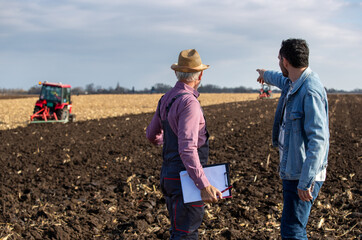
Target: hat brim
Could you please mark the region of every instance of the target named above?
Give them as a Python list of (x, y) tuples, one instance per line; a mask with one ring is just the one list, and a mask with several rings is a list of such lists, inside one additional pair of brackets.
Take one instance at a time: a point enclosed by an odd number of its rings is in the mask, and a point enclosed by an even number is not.
[(189, 73), (202, 71), (209, 68), (209, 65), (202, 64), (199, 66), (191, 68), (189, 67), (184, 66), (180, 66), (176, 63), (174, 64), (172, 64), (171, 69), (176, 70), (174, 71), (185, 72), (189, 72)]

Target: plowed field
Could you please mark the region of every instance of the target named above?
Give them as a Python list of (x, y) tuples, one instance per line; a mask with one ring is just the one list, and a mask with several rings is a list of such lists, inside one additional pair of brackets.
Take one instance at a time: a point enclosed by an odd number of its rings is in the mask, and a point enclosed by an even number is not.
[[(0, 131), (0, 239), (167, 239), (169, 225), (165, 203), (159, 188), (159, 174), (161, 163), (161, 148), (152, 145), (145, 139), (145, 130), (154, 113), (143, 113), (62, 124), (36, 124)], [(278, 239), (282, 206), (282, 187), (277, 172), (279, 162), (277, 149), (271, 147), (271, 131), (277, 99), (226, 103), (217, 105), (205, 106), (204, 110), (210, 134), (210, 164), (225, 162), (230, 162), (233, 198), (214, 204), (207, 204), (204, 221), (200, 229), (200, 239)], [(331, 141), (327, 179), (312, 211), (308, 226), (309, 239), (359, 239), (361, 235), (361, 193), (362, 95), (329, 95)], [(153, 108), (157, 106), (157, 100), (153, 100)]]

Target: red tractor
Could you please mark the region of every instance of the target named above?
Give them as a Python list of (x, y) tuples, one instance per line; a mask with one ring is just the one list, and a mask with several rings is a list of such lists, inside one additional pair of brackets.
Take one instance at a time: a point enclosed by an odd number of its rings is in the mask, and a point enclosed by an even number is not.
[(270, 85), (266, 84), (262, 84), (262, 88), (260, 90), (259, 99), (268, 99), (272, 98), (272, 93)]
[(59, 83), (39, 82), (39, 85), (42, 85), (40, 96), (35, 105), (34, 109), (33, 114), (30, 119), (31, 123), (46, 122), (62, 122), (75, 121), (75, 115), (72, 114), (71, 90), (71, 86)]

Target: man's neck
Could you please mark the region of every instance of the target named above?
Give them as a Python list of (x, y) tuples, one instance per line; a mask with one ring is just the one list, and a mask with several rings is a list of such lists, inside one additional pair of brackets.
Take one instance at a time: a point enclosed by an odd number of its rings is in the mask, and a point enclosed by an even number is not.
[(196, 81), (192, 81), (180, 80), (182, 82), (196, 90), (197, 90), (197, 86), (198, 87), (196, 83)]
[(306, 69), (308, 68), (306, 67), (302, 68), (292, 68), (289, 72), (288, 77), (293, 83), (296, 82), (305, 70)]

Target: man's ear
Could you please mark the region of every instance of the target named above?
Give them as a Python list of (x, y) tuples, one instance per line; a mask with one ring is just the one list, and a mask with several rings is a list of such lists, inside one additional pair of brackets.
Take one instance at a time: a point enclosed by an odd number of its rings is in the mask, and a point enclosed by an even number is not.
[(198, 78), (200, 80), (201, 80), (203, 73), (203, 72), (202, 70)]
[(285, 58), (283, 56), (283, 61), (282, 62), (284, 67), (286, 68), (290, 65), (289, 61)]

